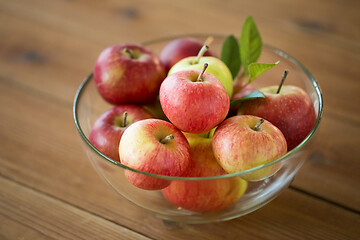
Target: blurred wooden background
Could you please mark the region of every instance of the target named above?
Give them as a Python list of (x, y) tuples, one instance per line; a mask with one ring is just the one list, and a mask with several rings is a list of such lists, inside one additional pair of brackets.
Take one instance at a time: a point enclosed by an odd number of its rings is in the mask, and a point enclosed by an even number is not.
[[(360, 239), (360, 162), (360, 82), (360, 0), (295, 0), (251, 1), (221, 0), (177, 1), (112, 0), (100, 1), (72, 0), (0, 0), (0, 239), (274, 239)], [(82, 80), (90, 72), (100, 51), (111, 44), (125, 42), (140, 42), (170, 35), (197, 33), (239, 34), (244, 18), (251, 14), (257, 23), (264, 42), (279, 48), (300, 60), (316, 77), (323, 92), (325, 106), (324, 113), (313, 154), (300, 171), (289, 189), (262, 209), (243, 217), (227, 222), (200, 225), (170, 226), (131, 205), (115, 193), (95, 172), (82, 149), (72, 116), (72, 104), (75, 93)]]

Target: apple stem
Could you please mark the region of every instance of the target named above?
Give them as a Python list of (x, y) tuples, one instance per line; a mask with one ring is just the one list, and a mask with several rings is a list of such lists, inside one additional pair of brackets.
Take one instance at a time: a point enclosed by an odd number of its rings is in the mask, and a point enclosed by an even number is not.
[(171, 140), (174, 139), (174, 136), (175, 135), (171, 134), (167, 136), (161, 140), (159, 141), (163, 144), (165, 144)]
[(126, 127), (127, 113), (128, 112), (124, 112), (122, 116), (123, 117), (122, 122), (121, 128), (122, 127)]
[(214, 40), (215, 39), (211, 36), (210, 36), (204, 41), (204, 45), (207, 45), (208, 47), (209, 49), (209, 47)]
[(123, 51), (128, 54), (131, 59), (134, 59), (135, 57), (132, 50), (128, 48), (124, 48)]
[(255, 126), (253, 130), (256, 131), (258, 131), (260, 126), (264, 121), (264, 119), (260, 118), (258, 122)]
[(202, 71), (199, 75), (196, 81), (197, 82), (203, 82), (204, 80), (203, 79), (203, 75), (208, 66), (208, 63), (204, 63), (204, 66)]
[(198, 54), (194, 62), (193, 63), (193, 64), (197, 64), (200, 60), (201, 56), (202, 58), (203, 56), (207, 50), (208, 50), (209, 46), (205, 44), (206, 45), (203, 45)]
[(276, 93), (277, 94), (279, 94), (285, 80), (288, 74), (288, 70), (285, 70), (283, 74), (283, 76), (281, 80), (280, 84)]

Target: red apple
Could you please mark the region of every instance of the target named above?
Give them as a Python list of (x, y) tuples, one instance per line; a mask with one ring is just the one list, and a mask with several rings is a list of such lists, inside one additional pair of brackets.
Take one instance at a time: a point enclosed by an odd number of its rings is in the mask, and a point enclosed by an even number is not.
[(238, 114), (255, 115), (265, 119), (269, 121), (281, 130), (287, 140), (288, 150), (292, 149), (302, 142), (310, 132), (314, 126), (316, 121), (316, 116), (313, 104), (308, 94), (300, 88), (296, 86), (282, 86), (280, 93), (277, 93), (278, 86), (271, 86), (269, 87), (261, 88), (260, 91), (264, 93), (265, 97), (247, 101), (241, 104)]
[[(155, 119), (147, 119), (132, 124), (124, 133), (120, 141), (119, 149), (120, 159), (121, 163), (131, 168), (150, 173), (169, 176), (181, 176), (188, 166), (190, 162), (190, 147), (183, 133), (170, 123), (163, 120)], [(128, 180), (134, 185), (140, 188), (148, 190), (158, 190), (166, 187), (170, 184), (170, 180), (151, 176), (129, 170), (125, 170), (125, 174)]]
[[(231, 177), (233, 178), (228, 178), (208, 180), (194, 180), (172, 181), (168, 187), (162, 190), (162, 193), (166, 199), (175, 205), (191, 211), (203, 212), (220, 210), (236, 202), (244, 193), (247, 187), (247, 182), (238, 177)], [(185, 133), (191, 148), (191, 161), (189, 166), (182, 176), (185, 177), (205, 177), (222, 175), (227, 173), (217, 162), (214, 156), (211, 145), (212, 138), (202, 137), (195, 134)]]
[(96, 62), (94, 70), (94, 78), (97, 89), (103, 98), (110, 103), (115, 105), (127, 103), (138, 104), (144, 104), (153, 102), (157, 97), (159, 88), (166, 75), (165, 70), (158, 57), (151, 51), (140, 45), (127, 43), (110, 46), (101, 52)]
[[(270, 162), (284, 155), (287, 151), (286, 141), (281, 131), (268, 121), (255, 116), (247, 115), (238, 115), (230, 118), (221, 123), (215, 131), (212, 143), (212, 147), (215, 156), (219, 164), (229, 173), (233, 173), (251, 169)], [(244, 175), (243, 178), (250, 181), (256, 181), (261, 180), (270, 176), (278, 170), (280, 166), (279, 164), (275, 164), (249, 174)]]
[[(257, 89), (252, 85), (250, 84), (248, 85), (243, 85), (242, 87), (238, 87), (234, 93), (231, 99), (231, 101), (234, 101), (242, 98), (254, 91)], [(241, 102), (237, 104), (229, 110), (228, 117), (231, 117), (237, 115), (237, 112), (241, 104)]]
[[(166, 71), (170, 71), (168, 70), (176, 63), (180, 60), (186, 57), (193, 56), (197, 56), (198, 52), (199, 52), (203, 45), (204, 44), (200, 42), (196, 39), (188, 37), (183, 37), (185, 38), (179, 38), (172, 41), (167, 44), (162, 50), (159, 56), (161, 61), (165, 67)], [(209, 51), (205, 52), (204, 56), (213, 56), (213, 54), (208, 50)]]
[(230, 103), (229, 97), (222, 83), (213, 75), (209, 73), (196, 70), (186, 70), (173, 73), (164, 80), (160, 88), (160, 94), (159, 92), (161, 106), (166, 116), (176, 127), (185, 132), (198, 133), (202, 133), (210, 130), (224, 120), (228, 112)]
[(141, 107), (136, 105), (119, 105), (110, 109), (97, 118), (92, 127), (89, 137), (89, 141), (100, 151), (112, 159), (116, 161), (120, 161), (118, 149), (120, 140), (124, 132), (127, 128), (131, 124), (140, 120), (152, 118), (154, 117), (151, 114)]

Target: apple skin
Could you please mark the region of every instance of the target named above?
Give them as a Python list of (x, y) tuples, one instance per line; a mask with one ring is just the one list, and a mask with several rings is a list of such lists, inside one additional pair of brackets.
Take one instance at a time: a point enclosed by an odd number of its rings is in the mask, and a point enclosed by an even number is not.
[[(270, 162), (284, 155), (287, 151), (287, 146), (286, 141), (281, 131), (268, 121), (266, 120), (262, 123), (257, 131), (253, 129), (260, 119), (259, 117), (248, 115), (239, 115), (230, 118), (221, 123), (216, 130), (213, 137), (212, 146), (215, 156), (218, 162), (224, 169), (227, 173), (234, 173), (250, 169)], [(272, 175), (280, 168), (281, 164), (274, 164), (270, 166), (242, 176), (245, 179), (249, 181), (257, 181), (262, 180)]]
[[(131, 124), (140, 120), (152, 118), (154, 117), (151, 114), (143, 108), (136, 105), (125, 104), (123, 105), (119, 105), (108, 110), (99, 116), (94, 123), (92, 127), (91, 131), (89, 135), (89, 141), (100, 151), (112, 159), (116, 161), (120, 161), (118, 149), (121, 138), (124, 132)], [(123, 116), (124, 112), (127, 112), (126, 124), (125, 128), (121, 126), (123, 120)]]
[(176, 127), (185, 132), (198, 133), (203, 133), (209, 131), (225, 119), (229, 109), (230, 101), (226, 91), (221, 82), (212, 74), (205, 72), (203, 76), (204, 81), (200, 82), (196, 81), (201, 72), (202, 71), (190, 70), (173, 73), (168, 76), (161, 85), (159, 94), (161, 106), (166, 116)]
[(231, 99), (233, 92), (233, 78), (231, 73), (229, 69), (224, 62), (223, 62), (218, 58), (210, 56), (201, 57), (198, 63), (192, 63), (197, 59), (196, 55), (195, 57), (188, 57), (183, 59), (178, 62), (169, 70), (168, 75), (179, 71), (186, 70), (202, 70), (205, 63), (209, 63), (206, 72), (213, 74), (217, 78), (218, 78), (225, 88), (227, 92), (230, 99)]
[[(247, 186), (247, 182), (239, 177), (208, 180), (201, 180), (193, 181), (189, 180), (179, 181), (172, 181), (168, 187), (162, 190), (163, 196), (169, 201), (175, 205), (191, 211), (202, 212), (216, 211), (224, 208), (236, 202), (243, 194), (246, 190)], [(191, 160), (190, 165), (182, 176), (185, 177), (205, 177), (222, 175), (227, 173), (217, 162), (213, 153), (211, 144), (212, 138), (205, 138), (195, 134), (185, 133), (190, 145), (191, 151)]]
[(163, 111), (161, 106), (159, 97), (157, 97), (155, 101), (149, 104), (143, 105), (142, 107), (152, 114), (155, 117), (153, 118), (161, 119), (167, 121), (169, 121)]
[[(232, 101), (234, 101), (242, 98), (254, 91), (257, 89), (252, 85), (250, 84), (247, 85), (245, 85), (236, 89), (236, 93), (234, 88), (234, 92), (232, 97), (231, 100)], [(241, 102), (235, 106), (230, 109), (227, 118), (237, 115), (238, 109), (240, 108)]]
[(281, 130), (287, 140), (288, 150), (291, 150), (301, 143), (314, 127), (316, 120), (315, 110), (312, 102), (307, 93), (302, 89), (296, 86), (288, 85), (284, 85), (281, 89), (280, 93), (276, 94), (278, 86), (272, 86), (259, 89), (260, 91), (264, 93), (265, 97), (244, 102), (238, 110), (238, 114), (253, 115), (263, 118), (269, 121)]
[[(167, 72), (175, 63), (176, 63), (180, 60), (187, 57), (192, 56), (197, 56), (199, 52), (203, 45), (204, 44), (200, 42), (196, 39), (189, 37), (185, 37), (181, 38), (178, 38), (168, 43), (162, 50), (159, 56), (160, 60), (164, 66)], [(204, 53), (204, 56), (213, 56), (213, 54), (209, 50)]]
[[(103, 50), (97, 59), (94, 70), (94, 80), (99, 93), (105, 100), (114, 105), (123, 104), (144, 104), (153, 102), (157, 97), (159, 88), (163, 80), (166, 76), (165, 70), (158, 57), (153, 52), (141, 45), (129, 43), (124, 43), (111, 46)], [(124, 49), (128, 48), (133, 51), (135, 58), (131, 58), (128, 54), (124, 53)]]
[[(190, 147), (183, 133), (170, 123), (159, 119), (146, 119), (130, 125), (121, 138), (119, 146), (119, 153), (121, 163), (131, 168), (150, 173), (169, 176), (181, 176), (190, 164)], [(150, 176), (129, 170), (125, 170), (125, 175), (130, 182), (137, 187), (148, 190), (158, 190), (166, 187), (170, 184), (170, 180)], [(175, 138), (165, 143), (159, 142), (171, 133)]]

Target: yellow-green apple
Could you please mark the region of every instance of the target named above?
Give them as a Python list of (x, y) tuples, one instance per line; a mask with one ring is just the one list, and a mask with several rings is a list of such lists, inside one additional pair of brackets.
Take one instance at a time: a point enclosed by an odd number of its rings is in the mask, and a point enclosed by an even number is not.
[(160, 85), (166, 75), (165, 70), (158, 57), (150, 50), (139, 44), (125, 43), (111, 46), (103, 50), (98, 57), (94, 69), (94, 78), (96, 86), (101, 96), (110, 103), (115, 105), (127, 103), (136, 104), (144, 104), (153, 102), (156, 99)]
[(159, 94), (161, 106), (166, 116), (176, 127), (185, 132), (197, 133), (201, 133), (209, 131), (225, 119), (229, 109), (230, 100), (224, 87), (218, 79), (213, 75), (204, 71), (205, 67), (204, 67), (203, 71), (189, 70), (176, 72), (168, 76), (161, 85)]
[(271, 86), (259, 89), (266, 97), (247, 101), (242, 103), (238, 111), (238, 114), (255, 115), (265, 119), (269, 121), (281, 130), (287, 141), (288, 149), (289, 151), (295, 147), (305, 139), (315, 125), (316, 117), (314, 106), (308, 94), (302, 89), (300, 87), (288, 85), (284, 85), (277, 94), (278, 86)]
[[(129, 126), (124, 133), (120, 141), (119, 148), (120, 159), (121, 163), (131, 168), (145, 172), (159, 175), (174, 176), (181, 176), (188, 166), (190, 162), (190, 147), (183, 133), (170, 123), (159, 119), (146, 119), (135, 123)], [(125, 170), (125, 175), (130, 182), (137, 187), (148, 190), (158, 190), (166, 187), (170, 184), (169, 180), (162, 178), (147, 175), (130, 170)]]
[(131, 124), (140, 120), (152, 118), (154, 117), (151, 114), (143, 108), (137, 105), (123, 104), (124, 105), (119, 105), (108, 110), (99, 116), (94, 123), (91, 130), (89, 137), (89, 141), (100, 151), (112, 159), (116, 161), (120, 161), (118, 149), (121, 138), (124, 132)]
[(155, 101), (149, 104), (143, 105), (144, 108), (154, 116), (154, 118), (160, 119), (164, 120), (169, 121), (163, 111), (161, 107), (160, 101), (158, 96)]
[[(219, 164), (229, 173), (233, 173), (251, 169), (270, 162), (284, 155), (287, 151), (287, 145), (284, 136), (280, 130), (268, 121), (255, 116), (247, 115), (239, 115), (230, 118), (221, 123), (216, 130), (213, 137), (212, 146), (215, 156)], [(249, 181), (256, 181), (264, 179), (272, 175), (280, 168), (280, 164), (274, 164), (269, 166), (245, 175), (241, 177)]]
[[(181, 37), (183, 38), (178, 38), (168, 43), (162, 50), (159, 56), (160, 59), (164, 66), (167, 72), (175, 63), (176, 63), (180, 60), (187, 57), (192, 56), (196, 56), (204, 44), (200, 42), (196, 39), (191, 37)], [(213, 56), (213, 55), (210, 51), (206, 51), (203, 56)]]
[[(236, 202), (244, 193), (247, 187), (247, 182), (239, 177), (228, 178), (205, 180), (175, 180), (166, 188), (162, 190), (163, 196), (169, 201), (175, 205), (191, 211), (204, 212), (220, 210)], [(191, 151), (191, 161), (189, 166), (182, 176), (185, 177), (206, 177), (222, 175), (227, 173), (217, 162), (214, 156), (211, 145), (212, 138), (202, 137), (198, 135), (189, 133), (185, 133), (190, 145)]]
[(188, 57), (183, 59), (178, 62), (169, 70), (168, 75), (179, 71), (186, 70), (202, 70), (204, 63), (208, 63), (209, 67), (206, 71), (212, 74), (219, 79), (224, 86), (228, 94), (229, 98), (231, 98), (233, 93), (233, 80), (232, 75), (229, 69), (224, 62), (223, 62), (218, 58), (212, 56), (208, 56), (202, 57), (194, 56), (192, 57)]

